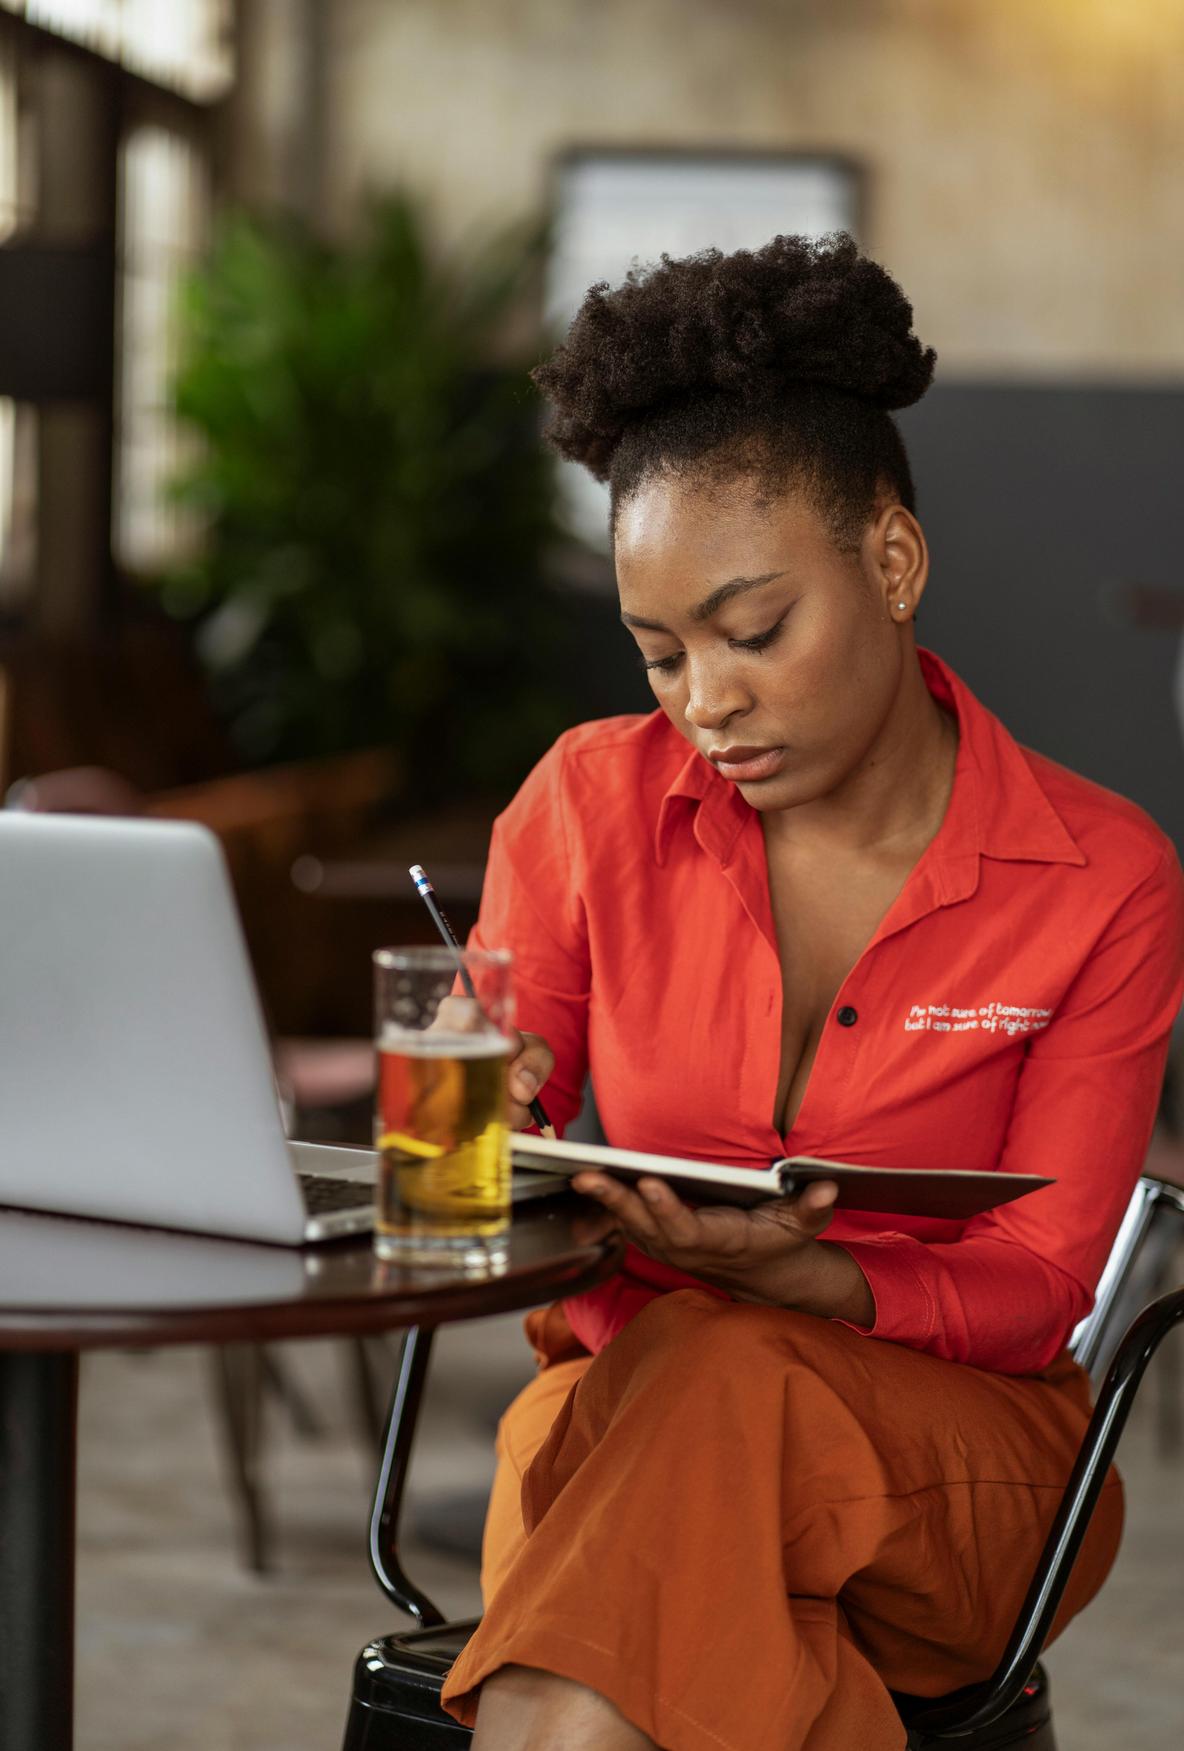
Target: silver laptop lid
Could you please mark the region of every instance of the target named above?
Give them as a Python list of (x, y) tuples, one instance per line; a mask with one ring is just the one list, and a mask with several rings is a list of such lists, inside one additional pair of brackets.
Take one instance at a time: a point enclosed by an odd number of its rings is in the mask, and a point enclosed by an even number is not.
[(0, 815), (0, 1203), (292, 1243), (303, 1234), (304, 1214), (282, 1131), (265, 1028), (220, 847), (213, 835), (197, 825), (13, 813)]

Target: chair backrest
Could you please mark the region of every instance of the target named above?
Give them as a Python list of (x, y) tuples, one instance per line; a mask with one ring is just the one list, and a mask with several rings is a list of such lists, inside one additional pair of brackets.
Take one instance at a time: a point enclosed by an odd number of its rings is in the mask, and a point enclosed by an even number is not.
[(162, 618), (142, 619), (85, 639), (48, 641), (27, 636), (0, 638), (0, 665), (5, 671), (8, 693), (6, 770), (1, 774), (5, 788), (17, 778), (94, 764), (122, 773), (139, 789), (150, 792), (235, 766), (236, 756), (215, 716), (206, 685), (179, 626)]
[[(90, 765), (27, 776), (10, 786), (0, 805), (33, 812), (132, 815), (196, 822), (216, 832), (225, 853), (271, 1031), (299, 1037), (366, 1030), (369, 999), (369, 953), (379, 940), (374, 912), (363, 913), (350, 940), (352, 959), (343, 954), (341, 914), (302, 894), (289, 879), (294, 861), (305, 853), (337, 853), (355, 843), (399, 790), (402, 766), (392, 750), (372, 749), (280, 767), (226, 776), (177, 789), (144, 793), (117, 771)], [(338, 1012), (348, 1006), (360, 1024), (348, 1029), (337, 1026)]]
[(25, 812), (46, 813), (72, 813), (136, 817), (144, 812), (144, 801), (141, 793), (118, 773), (102, 767), (90, 766), (64, 769), (38, 776), (18, 779), (2, 795), (0, 806)]
[(1070, 1348), (1075, 1359), (1089, 1372), (1096, 1386), (1100, 1382), (1117, 1347), (1136, 1313), (1162, 1289), (1169, 1259), (1184, 1232), (1184, 1188), (1152, 1174), (1144, 1174), (1137, 1183), (1096, 1290), (1094, 1306), (1073, 1332)]
[[(947, 1697), (927, 1700), (909, 1720), (909, 1745), (927, 1745), (935, 1739), (963, 1740), (998, 1721), (1021, 1699), (1063, 1591), (1145, 1367), (1169, 1329), (1184, 1321), (1184, 1290), (1154, 1300), (1184, 1229), (1184, 1187), (1149, 1172), (1139, 1179), (1099, 1283), (1092, 1311), (1073, 1333), (1072, 1348), (1076, 1359), (1092, 1372), (1096, 1384), (1105, 1376), (1096, 1407), (1007, 1648), (992, 1678)], [(399, 1559), (398, 1532), (401, 1503), (430, 1352), (432, 1332), (414, 1329), (407, 1332), (385, 1435), (370, 1524), (370, 1561), (376, 1580), (390, 1602), (426, 1627), (444, 1624), (443, 1614), (408, 1578)], [(995, 1745), (1015, 1742), (992, 1737)]]
[[(1093, 1309), (1074, 1331), (1070, 1347), (1076, 1360), (1090, 1372), (1098, 1397), (1092, 1417), (1007, 1647), (991, 1679), (924, 1706), (910, 1718), (910, 1744), (963, 1739), (1000, 1721), (1020, 1698), (1052, 1622), (1147, 1363), (1167, 1333), (1184, 1320), (1184, 1288), (1163, 1295), (1184, 1230), (1184, 1186), (1148, 1171), (1138, 1181), (1097, 1287)], [(1177, 1146), (1149, 1155), (1148, 1162), (1175, 1174), (1183, 1158)]]

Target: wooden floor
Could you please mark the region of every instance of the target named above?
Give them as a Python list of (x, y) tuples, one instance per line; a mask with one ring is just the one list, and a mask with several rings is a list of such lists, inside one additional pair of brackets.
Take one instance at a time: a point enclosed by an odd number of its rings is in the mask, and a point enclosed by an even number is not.
[[(326, 1432), (314, 1441), (296, 1436), (279, 1410), (270, 1416), (270, 1499), (274, 1525), (275, 1571), (263, 1579), (244, 1572), (237, 1558), (233, 1506), (225, 1487), (206, 1354), (191, 1350), (95, 1355), (84, 1362), (81, 1448), (77, 1751), (338, 1751), (354, 1654), (367, 1639), (395, 1622), (365, 1568), (364, 1529), (372, 1463), (355, 1429), (343, 1347), (312, 1343), (280, 1347), (283, 1358), (323, 1411)], [(1060, 1751), (1179, 1751), (1184, 1735), (1184, 1453), (1165, 1459), (1155, 1449), (1156, 1380), (1150, 1375), (1124, 1446), (1129, 1508), (1125, 1548), (1102, 1596), (1049, 1655)], [(446, 1508), (488, 1488), (492, 1421), (531, 1369), (516, 1317), (446, 1330), (438, 1341), (431, 1399), (416, 1460), (411, 1519), (432, 1528), (451, 1520), (463, 1546), (466, 1516)], [(413, 1577), (452, 1615), (478, 1609), (474, 1563), (410, 1547)]]

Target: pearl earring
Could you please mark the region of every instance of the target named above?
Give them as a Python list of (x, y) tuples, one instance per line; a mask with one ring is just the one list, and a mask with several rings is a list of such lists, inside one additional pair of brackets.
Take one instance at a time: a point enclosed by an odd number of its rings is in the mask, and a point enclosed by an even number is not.
[(907, 608), (907, 602), (901, 602), (897, 604), (898, 610), (902, 611)]

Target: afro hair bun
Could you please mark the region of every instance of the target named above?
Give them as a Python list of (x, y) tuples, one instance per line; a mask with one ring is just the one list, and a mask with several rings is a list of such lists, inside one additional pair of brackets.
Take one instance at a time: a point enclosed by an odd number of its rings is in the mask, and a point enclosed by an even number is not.
[(931, 382), (936, 355), (912, 334), (912, 305), (885, 269), (861, 255), (851, 235), (840, 233), (818, 239), (781, 234), (760, 249), (725, 254), (715, 249), (633, 270), (615, 291), (602, 282), (589, 290), (562, 346), (531, 375), (555, 409), (547, 436), (559, 453), (586, 466), (601, 481), (608, 478), (614, 450), (629, 427), (700, 398), (762, 404), (791, 398), (795, 387), (810, 384), (845, 392), (888, 412), (917, 402)]

